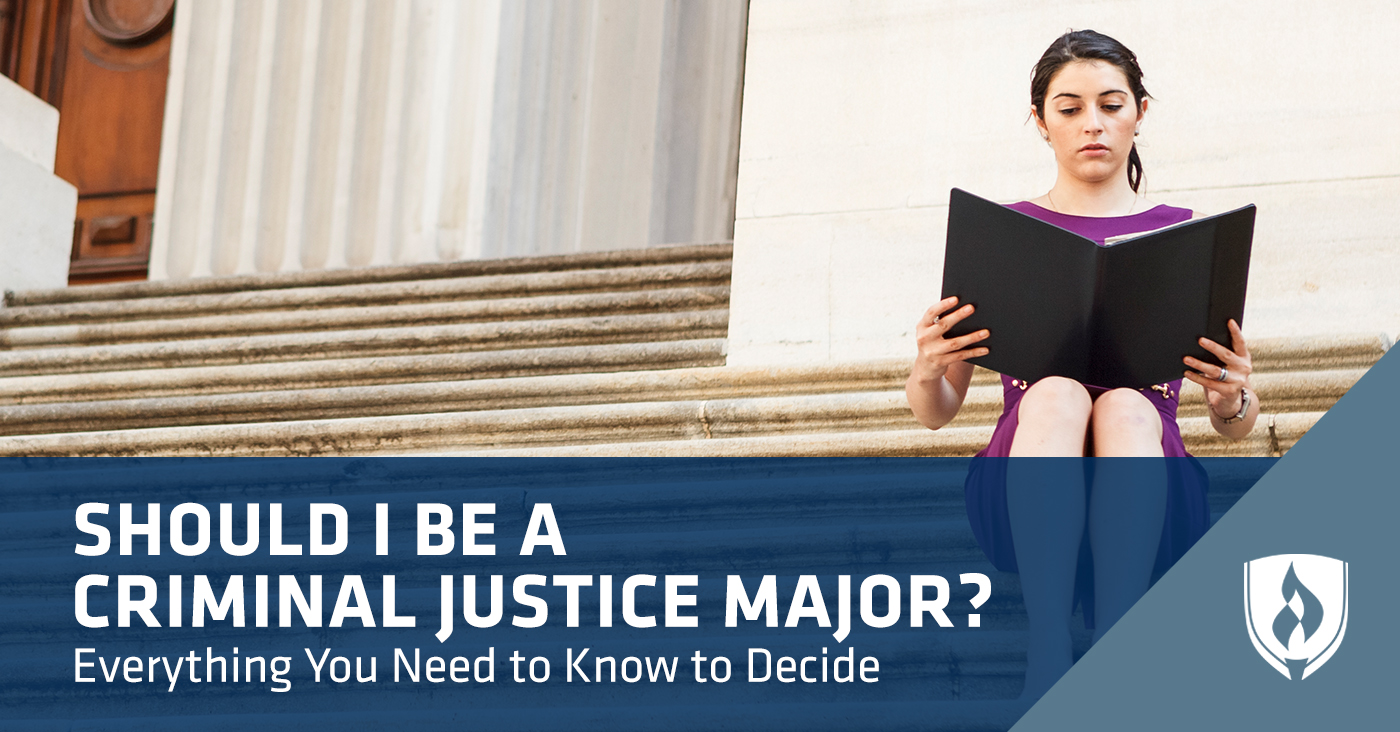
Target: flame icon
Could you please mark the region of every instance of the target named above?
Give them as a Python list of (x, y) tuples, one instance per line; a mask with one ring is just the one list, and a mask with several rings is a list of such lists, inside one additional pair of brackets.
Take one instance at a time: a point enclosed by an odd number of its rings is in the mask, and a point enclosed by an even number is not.
[(1265, 661), (1287, 679), (1304, 680), (1334, 656), (1345, 634), (1348, 616), (1349, 568), (1345, 561), (1319, 555), (1303, 554), (1278, 554), (1249, 561), (1244, 564), (1244, 606), (1246, 626), (1253, 647)]
[[(1301, 626), (1303, 633), (1302, 641), (1306, 643), (1322, 624), (1324, 613), (1321, 601), (1297, 577), (1292, 562), (1282, 583), (1281, 591), (1286, 603), (1272, 622), (1272, 630), (1277, 641), (1283, 646), (1294, 652), (1291, 636)], [(1295, 611), (1293, 603), (1296, 599), (1301, 606), (1301, 612)]]

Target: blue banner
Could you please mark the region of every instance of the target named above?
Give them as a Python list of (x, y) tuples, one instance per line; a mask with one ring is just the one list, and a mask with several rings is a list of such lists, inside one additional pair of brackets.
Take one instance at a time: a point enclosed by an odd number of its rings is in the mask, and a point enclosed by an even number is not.
[[(998, 564), (989, 520), (970, 504), (973, 482), (1008, 466), (961, 459), (105, 459), (0, 461), (0, 571), (1, 717), (6, 729), (329, 727), (531, 729), (1007, 729), (1031, 704), (1021, 697), (1029, 634), (1019, 575)], [(1063, 490), (1082, 515), (1106, 482), (1125, 491), (1163, 479), (1163, 461), (1046, 460), (1027, 463), (1042, 495)], [(1271, 459), (1167, 460), (1169, 480), (1200, 473), (1206, 522), (1227, 510), (1275, 462)], [(1092, 642), (1092, 595), (1082, 561), (1062, 581), (1077, 588), (1070, 635), (1077, 656)], [(1155, 552), (1154, 577), (1171, 565)]]

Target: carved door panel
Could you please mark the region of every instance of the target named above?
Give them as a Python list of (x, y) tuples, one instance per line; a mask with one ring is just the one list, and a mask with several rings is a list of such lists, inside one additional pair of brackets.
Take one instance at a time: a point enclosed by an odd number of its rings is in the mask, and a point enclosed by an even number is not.
[(21, 0), (11, 3), (10, 43), (0, 45), (8, 54), (6, 73), (59, 109), (60, 117), (55, 173), (76, 186), (79, 192), (69, 284), (145, 278), (148, 264), (170, 48), (174, 0)]

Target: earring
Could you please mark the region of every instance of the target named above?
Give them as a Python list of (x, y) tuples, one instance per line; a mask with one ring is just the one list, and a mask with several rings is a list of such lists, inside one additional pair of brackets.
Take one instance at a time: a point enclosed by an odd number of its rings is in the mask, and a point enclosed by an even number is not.
[(1135, 137), (1140, 136), (1141, 132), (1140, 129), (1136, 129), (1138, 130), (1135, 130), (1134, 135)]

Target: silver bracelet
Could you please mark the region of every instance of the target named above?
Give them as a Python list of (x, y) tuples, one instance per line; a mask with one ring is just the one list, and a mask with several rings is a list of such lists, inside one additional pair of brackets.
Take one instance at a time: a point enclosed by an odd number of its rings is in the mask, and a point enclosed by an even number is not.
[(1241, 397), (1241, 405), (1238, 412), (1234, 416), (1227, 418), (1222, 418), (1216, 415), (1220, 419), (1223, 424), (1233, 424), (1242, 421), (1245, 417), (1248, 411), (1250, 404), (1250, 396), (1247, 389), (1242, 388)]

